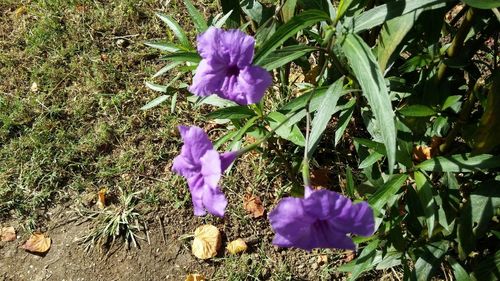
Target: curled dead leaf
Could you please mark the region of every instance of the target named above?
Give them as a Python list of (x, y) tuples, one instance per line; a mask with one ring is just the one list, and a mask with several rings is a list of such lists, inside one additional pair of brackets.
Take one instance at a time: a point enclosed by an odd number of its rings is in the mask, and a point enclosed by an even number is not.
[(243, 252), (247, 250), (247, 245), (245, 241), (242, 239), (240, 238), (230, 242), (226, 247), (226, 248), (230, 254), (237, 254)]
[(431, 147), (429, 147), (425, 145), (417, 145), (413, 150), (412, 157), (416, 162), (420, 162), (431, 159), (432, 158)]
[(33, 233), (31, 236), (21, 247), (22, 248), (29, 252), (33, 253), (42, 254), (46, 253), (50, 248), (51, 246), (51, 238), (42, 233)]
[(15, 227), (10, 226), (8, 227), (4, 227), (0, 229), (0, 237), (2, 242), (10, 242), (16, 240), (17, 236), (16, 237), (16, 232), (14, 228)]
[(204, 276), (199, 274), (190, 274), (186, 277), (185, 281), (204, 281), (206, 280)]
[(252, 215), (252, 217), (257, 218), (263, 216), (264, 212), (264, 208), (262, 204), (262, 202), (259, 197), (254, 195), (248, 194), (246, 194), (243, 199), (243, 206), (246, 211)]
[(204, 259), (208, 259), (216, 256), (219, 249), (221, 245), (221, 235), (219, 231), (216, 226), (210, 225), (202, 225), (195, 230), (194, 236), (194, 240), (192, 246), (192, 252), (197, 258)]
[(105, 188), (103, 188), (99, 190), (98, 195), (98, 199), (96, 203), (97, 207), (100, 209), (104, 209), (106, 205), (106, 197), (107, 189)]

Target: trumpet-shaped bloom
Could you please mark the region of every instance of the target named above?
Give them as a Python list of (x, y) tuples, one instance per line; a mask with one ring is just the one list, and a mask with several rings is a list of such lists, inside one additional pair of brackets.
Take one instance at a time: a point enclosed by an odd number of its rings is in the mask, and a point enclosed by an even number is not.
[(275, 233), (273, 244), (282, 247), (294, 247), (304, 249), (309, 251), (315, 248), (331, 248), (354, 249), (355, 245), (347, 234), (350, 233), (365, 236), (373, 235), (374, 229), (374, 219), (373, 212), (368, 203), (364, 202), (353, 204), (351, 200), (335, 192), (327, 190), (312, 191), (309, 187), (305, 187), (305, 194), (304, 198), (294, 198), (290, 197), (282, 199), (274, 210), (269, 215), (271, 225)]
[(231, 152), (220, 154), (214, 149), (212, 144), (208, 137), (201, 128), (194, 126), (193, 127), (179, 126), (179, 130), (184, 143), (180, 154), (174, 159), (172, 170), (176, 173), (186, 178), (192, 198), (194, 209), (194, 214), (198, 216), (206, 215), (206, 211), (214, 215), (222, 217), (227, 204), (227, 200), (218, 186), (221, 175), (236, 158), (238, 152)]
[(230, 30), (226, 31), (215, 27), (211, 27), (197, 37), (197, 45), (198, 51), (202, 59), (197, 68), (192, 84), (189, 89), (194, 94), (200, 96), (206, 96), (214, 94), (242, 105), (246, 105), (259, 102), (262, 98), (267, 88), (271, 85), (272, 81), (271, 75), (264, 69), (260, 67), (252, 65), (254, 50), (255, 40), (250, 36), (237, 29)]

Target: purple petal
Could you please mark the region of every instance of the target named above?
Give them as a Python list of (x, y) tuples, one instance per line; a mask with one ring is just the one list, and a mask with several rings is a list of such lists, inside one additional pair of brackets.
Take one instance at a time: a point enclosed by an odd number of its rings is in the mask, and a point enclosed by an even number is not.
[(204, 183), (210, 187), (216, 187), (221, 177), (221, 163), (218, 152), (214, 150), (208, 150), (204, 155), (204, 156), (200, 158), (201, 164), (201, 174), (203, 175)]
[(210, 140), (206, 134), (200, 127), (193, 126), (188, 128), (190, 129), (186, 131), (185, 130), (183, 138), (184, 144), (181, 150), (181, 155), (188, 159), (194, 164), (200, 165), (199, 159), (209, 150), (213, 150), (213, 146)]
[(219, 38), (220, 38), (221, 42), (221, 46), (219, 54), (229, 54), (229, 64), (237, 66), (241, 68), (251, 65), (254, 53), (255, 40), (250, 36), (238, 29), (231, 29), (233, 30), (224, 31)]
[(241, 70), (238, 76), (238, 88), (236, 93), (230, 93), (229, 95), (234, 97), (239, 104), (246, 105), (256, 103), (260, 101), (263, 97), (266, 90), (272, 83), (272, 78), (270, 74), (264, 69), (260, 67), (256, 66), (248, 66)]
[(203, 202), (203, 195), (204, 197), (203, 190), (203, 186), (195, 186), (191, 187), (190, 185), (190, 190), (193, 207), (195, 216), (202, 216), (206, 215), (206, 211)]
[(196, 166), (194, 165), (187, 159), (183, 156), (179, 155), (173, 159), (172, 171), (187, 178), (193, 175), (196, 171)]
[(309, 186), (305, 186), (304, 189), (304, 197), (305, 199), (309, 197), (313, 192), (313, 189)]
[(221, 171), (224, 172), (238, 156), (238, 152), (236, 151), (230, 151), (232, 152), (227, 152), (220, 154), (221, 167)]
[(361, 203), (354, 204), (352, 209), (353, 213), (353, 217), (352, 218), (353, 224), (351, 229), (351, 233), (364, 236), (370, 236), (374, 233), (375, 223), (374, 218), (373, 211), (370, 206), (367, 202), (359, 202)]
[(202, 33), (197, 36), (197, 48), (199, 53), (202, 58), (206, 59), (212, 56), (216, 52), (217, 52), (220, 39), (219, 38), (224, 32), (224, 30), (213, 27), (209, 27), (206, 31)]
[(203, 198), (203, 203), (204, 207), (208, 210), (208, 212), (216, 216), (222, 217), (224, 216), (224, 212), (227, 205), (227, 201), (224, 195), (220, 190), (218, 187), (212, 188), (207, 187), (204, 189)]
[(331, 217), (337, 216), (337, 211), (338, 211), (335, 207), (340, 199), (342, 200), (341, 196), (335, 192), (327, 190), (319, 190), (311, 193), (304, 201), (304, 207), (307, 213), (314, 217), (318, 219), (323, 220), (327, 219)]
[(189, 91), (198, 96), (208, 96), (217, 92), (220, 90), (225, 80), (226, 74), (226, 70), (227, 66), (226, 64), (215, 59), (203, 59), (199, 64), (196, 70), (196, 73), (193, 78), (193, 84), (189, 87)]

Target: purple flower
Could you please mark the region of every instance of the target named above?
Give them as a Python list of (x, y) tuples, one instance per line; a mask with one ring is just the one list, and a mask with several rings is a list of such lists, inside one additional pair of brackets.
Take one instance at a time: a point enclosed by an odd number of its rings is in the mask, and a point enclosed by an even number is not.
[(273, 244), (282, 247), (294, 247), (304, 249), (309, 251), (315, 248), (330, 248), (355, 249), (355, 245), (347, 234), (351, 233), (364, 236), (369, 236), (373, 234), (374, 230), (374, 219), (373, 212), (368, 203), (364, 202), (353, 204), (351, 200), (335, 192), (327, 190), (312, 191), (310, 187), (305, 187), (305, 194), (304, 198), (298, 198), (288, 197), (281, 200), (278, 205), (269, 215), (271, 225), (275, 233)]
[(186, 178), (192, 198), (195, 216), (202, 216), (206, 214), (206, 210), (211, 214), (222, 217), (227, 204), (227, 200), (218, 186), (221, 175), (237, 157), (237, 152), (231, 152), (220, 154), (214, 149), (212, 144), (208, 137), (201, 128), (194, 126), (190, 127), (184, 126), (178, 126), (179, 130), (184, 143), (180, 154), (174, 159), (172, 170), (176, 173)]
[(264, 69), (260, 67), (252, 65), (255, 41), (252, 37), (235, 28), (227, 31), (213, 27), (211, 27), (197, 37), (198, 51), (202, 59), (197, 68), (192, 84), (189, 89), (194, 94), (200, 96), (208, 96), (212, 94), (216, 94), (220, 97), (234, 101), (242, 106), (259, 102), (262, 98), (267, 88), (271, 85), (272, 81), (271, 75)]

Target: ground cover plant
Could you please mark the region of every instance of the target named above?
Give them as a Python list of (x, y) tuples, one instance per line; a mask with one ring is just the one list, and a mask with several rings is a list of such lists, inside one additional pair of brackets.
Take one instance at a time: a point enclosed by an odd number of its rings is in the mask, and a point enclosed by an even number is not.
[[(2, 278), (9, 280), (47, 279), (88, 276), (94, 280), (118, 278), (177, 280), (194, 271), (214, 280), (249, 280), (414, 279), (498, 280), (498, 233), (499, 189), (498, 116), (498, 1), (251, 1), (40, 1), (4, 1), (0, 3), (1, 142), (0, 155), (0, 227), (14, 225), (25, 241), (33, 231), (48, 234), (52, 239), (51, 249), (43, 259), (31, 258), (10, 242), (0, 242)], [(206, 262), (191, 255), (191, 235), (200, 224), (212, 224), (222, 231), (222, 244), (241, 237), (248, 246), (243, 255), (220, 250)], [(224, 41), (244, 59), (235, 65), (225, 54)], [(211, 48), (203, 49), (203, 33), (207, 40)], [(131, 249), (119, 251), (120, 245), (129, 243)], [(329, 248), (355, 249), (346, 252)]]

